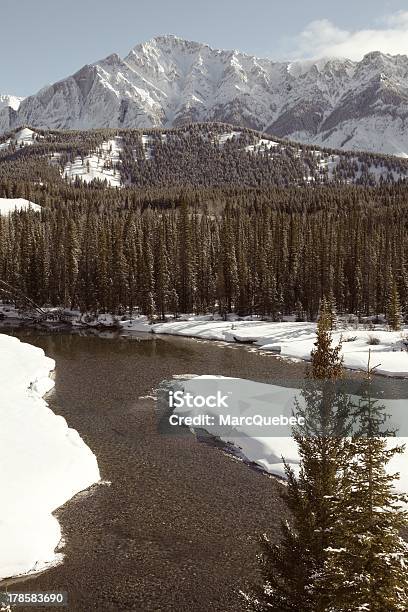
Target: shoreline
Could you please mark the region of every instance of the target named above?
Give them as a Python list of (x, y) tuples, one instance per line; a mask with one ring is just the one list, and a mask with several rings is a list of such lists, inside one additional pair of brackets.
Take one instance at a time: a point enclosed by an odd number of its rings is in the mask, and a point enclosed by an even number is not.
[[(141, 342), (120, 343), (117, 335), (109, 347), (101, 334), (72, 334), (64, 341), (55, 341), (57, 334), (34, 334), (36, 341), (58, 364), (58, 391), (50, 396), (50, 408), (65, 418), (80, 434), (98, 458), (102, 479), (111, 481), (111, 487), (95, 487), (90, 495), (77, 494), (55, 512), (66, 539), (63, 564), (20, 578), (34, 590), (68, 590), (69, 604), (78, 609), (160, 609), (166, 606), (182, 610), (183, 601), (203, 602), (203, 609), (237, 612), (242, 607), (235, 595), (236, 577), (253, 580), (256, 576), (257, 534), (268, 531), (274, 541), (278, 536), (277, 523), (286, 516), (280, 497), (282, 479), (244, 460), (236, 447), (228, 449), (224, 440), (203, 440), (199, 432), (184, 431), (182, 435), (166, 436), (157, 432), (157, 417), (150, 396), (150, 389), (157, 389), (157, 382), (183, 378), (189, 370), (205, 376), (209, 368), (226, 376), (265, 378), (276, 368), (276, 379), (281, 371), (298, 372), (302, 364), (281, 364), (258, 351), (244, 349), (241, 344), (226, 354), (216, 342), (190, 343), (190, 338), (158, 337), (155, 346)], [(146, 370), (140, 371), (139, 359), (144, 359)], [(86, 589), (78, 581), (78, 575), (83, 578)], [(89, 360), (90, 351), (99, 358)], [(65, 344), (68, 351), (60, 351)]]
[(236, 612), (242, 608), (237, 592), (245, 580), (256, 580), (258, 569), (256, 562), (258, 534), (267, 530), (273, 539), (278, 537), (278, 521), (286, 515), (280, 496), (282, 485), (258, 470), (251, 469), (209, 444), (199, 443), (193, 433), (186, 431), (174, 435), (162, 435), (158, 430), (154, 404), (146, 396), (164, 380), (170, 380), (173, 374), (184, 375), (190, 366), (197, 373), (206, 373), (209, 364), (225, 375), (267, 375), (272, 363), (264, 357), (233, 350), (226, 362), (223, 350), (210, 343), (205, 347), (182, 339), (160, 340), (155, 347), (142, 342), (121, 343), (118, 338), (108, 345), (103, 338), (73, 335), (61, 341), (51, 334), (40, 336), (32, 339), (57, 361), (57, 388), (49, 399), (50, 408), (65, 418), (75, 428), (97, 456), (102, 479), (112, 482), (110, 487), (96, 487), (91, 495), (76, 495), (55, 512), (66, 540), (63, 563), (40, 574), (24, 577), (28, 589), (42, 591), (67, 590), (70, 607), (80, 610), (182, 609), (186, 600), (197, 609)]
[[(93, 324), (83, 321), (64, 322), (27, 320), (16, 317), (5, 317), (0, 320), (0, 328), (15, 327), (59, 333), (75, 333), (88, 332), (97, 335), (105, 333), (117, 334), (124, 337), (134, 337), (140, 334), (189, 338), (199, 341), (219, 342), (226, 345), (246, 346), (250, 350), (268, 353), (287, 362), (310, 363), (310, 352), (314, 344), (316, 323), (287, 321), (277, 322), (262, 321), (258, 319), (247, 319), (239, 320), (233, 316), (226, 321), (211, 315), (183, 316), (176, 320), (169, 320), (164, 322), (148, 323), (147, 317), (143, 316), (113, 322), (112, 314), (100, 315)], [(332, 331), (334, 343), (342, 342), (345, 369), (351, 373), (364, 374), (367, 368), (369, 349), (373, 357), (387, 363), (378, 365), (374, 375), (388, 379), (408, 380), (408, 324), (399, 332), (387, 331), (381, 323), (376, 329), (369, 329), (350, 327), (340, 327)], [(355, 352), (349, 350), (351, 343), (356, 341)], [(376, 335), (385, 340), (383, 345)], [(370, 338), (374, 338), (375, 344), (370, 344)]]
[(54, 376), (56, 363), (41, 350), (32, 344), (6, 334), (0, 334), (0, 355), (3, 361), (0, 376), (0, 437), (3, 454), (0, 459), (0, 476), (2, 490), (7, 491), (0, 508), (0, 536), (2, 543), (0, 554), (0, 576), (3, 581), (17, 579), (48, 570), (62, 562), (64, 540), (60, 525), (55, 516), (57, 509), (79, 492), (86, 489), (100, 479), (97, 459), (76, 431), (50, 409), (48, 401), (49, 393), (55, 386)]

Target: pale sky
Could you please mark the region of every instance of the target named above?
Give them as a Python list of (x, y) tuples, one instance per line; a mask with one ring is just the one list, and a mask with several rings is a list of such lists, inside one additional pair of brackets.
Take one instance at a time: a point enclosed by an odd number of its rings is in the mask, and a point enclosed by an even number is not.
[(63, 78), (80, 69), (84, 64), (94, 62), (114, 52), (124, 57), (134, 45), (160, 34), (174, 34), (187, 39), (207, 43), (216, 48), (235, 49), (276, 60), (338, 56), (359, 60), (366, 52), (378, 50), (388, 53), (408, 53), (408, 2), (404, 0), (241, 0), (99, 0), (0, 0), (0, 92), (23, 96), (34, 93), (43, 86)]

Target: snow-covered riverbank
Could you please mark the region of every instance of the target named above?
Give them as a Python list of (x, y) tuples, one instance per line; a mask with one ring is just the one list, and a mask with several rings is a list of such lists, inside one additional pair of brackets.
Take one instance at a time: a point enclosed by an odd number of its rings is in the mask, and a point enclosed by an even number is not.
[(54, 383), (49, 376), (55, 365), (53, 360), (45, 356), (41, 349), (21, 342), (16, 338), (0, 334), (0, 489), (1, 493), (0, 510), (0, 579), (12, 576), (39, 571), (61, 559), (61, 555), (54, 552), (61, 539), (60, 525), (52, 513), (77, 493), (98, 481), (100, 477), (96, 457), (83, 441), (75, 430), (69, 428), (64, 418), (53, 413), (42, 396), (53, 387)]
[[(309, 360), (316, 338), (316, 323), (287, 321), (281, 322), (251, 321), (225, 321), (217, 320), (213, 317), (190, 317), (185, 319), (153, 325), (152, 332), (159, 334), (168, 334), (212, 340), (250, 343), (260, 349), (272, 351), (284, 357)], [(384, 325), (368, 329), (361, 326), (357, 329), (353, 326), (340, 327), (332, 332), (334, 345), (342, 340), (342, 352), (346, 368), (366, 371), (370, 349), (372, 366), (378, 365), (376, 372), (387, 376), (408, 377), (408, 326), (399, 332), (388, 331)]]
[[(316, 339), (316, 322), (298, 322), (291, 320), (272, 322), (249, 317), (242, 320), (235, 315), (230, 315), (226, 321), (217, 315), (182, 315), (176, 320), (170, 318), (165, 322), (150, 324), (147, 316), (119, 317), (108, 313), (96, 315), (82, 314), (78, 311), (62, 310), (65, 323), (75, 328), (103, 329), (110, 328), (120, 329), (124, 332), (165, 334), (232, 343), (249, 343), (257, 349), (272, 352), (285, 358), (308, 361)], [(333, 332), (333, 341), (335, 345), (342, 341), (342, 352), (345, 368), (366, 371), (371, 350), (371, 366), (376, 366), (376, 374), (393, 377), (408, 377), (408, 325), (404, 326), (401, 331), (390, 331), (385, 323), (379, 324), (366, 323), (357, 325), (339, 321), (337, 328)], [(10, 321), (24, 318), (12, 304), (0, 304), (0, 317)], [(44, 309), (49, 313), (50, 321), (59, 308)], [(44, 317), (43, 324), (47, 324)]]
[[(183, 393), (189, 393), (193, 396), (216, 396), (218, 392), (227, 399), (228, 408), (222, 407), (201, 408), (184, 406), (174, 410), (174, 414), (183, 417), (199, 417), (204, 414), (214, 419), (206, 424), (191, 427), (204, 429), (211, 434), (232, 445), (245, 459), (256, 464), (268, 473), (281, 477), (285, 476), (283, 458), (297, 473), (299, 462), (297, 446), (293, 438), (291, 424), (268, 425), (252, 423), (248, 424), (255, 416), (267, 419), (280, 415), (292, 417), (296, 398), (300, 399), (300, 390), (240, 379), (215, 376), (195, 376), (182, 381)], [(390, 447), (406, 445), (404, 452), (393, 457), (388, 467), (390, 474), (401, 474), (397, 486), (398, 490), (404, 493), (408, 492), (408, 437), (394, 437), (389, 439)], [(380, 400), (386, 414), (391, 416), (393, 425), (401, 424), (405, 436), (407, 430), (406, 421), (407, 399)], [(222, 421), (219, 416), (244, 417), (242, 424), (234, 424), (233, 420), (225, 426)]]

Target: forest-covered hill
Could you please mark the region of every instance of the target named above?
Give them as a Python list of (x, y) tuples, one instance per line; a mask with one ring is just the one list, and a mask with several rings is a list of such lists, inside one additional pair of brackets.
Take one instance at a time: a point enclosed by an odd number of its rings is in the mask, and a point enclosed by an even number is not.
[(366, 186), (405, 181), (408, 176), (408, 160), (384, 155), (327, 150), (272, 138), (256, 131), (218, 123), (210, 124), (194, 124), (176, 129), (128, 130), (106, 129), (86, 131), (55, 131), (31, 130), (28, 126), (9, 133), (0, 139), (0, 178), (37, 181), (48, 183), (65, 180), (100, 181), (113, 187), (133, 186), (146, 188), (157, 187), (236, 187), (267, 188), (273, 186), (332, 184), (357, 184)]

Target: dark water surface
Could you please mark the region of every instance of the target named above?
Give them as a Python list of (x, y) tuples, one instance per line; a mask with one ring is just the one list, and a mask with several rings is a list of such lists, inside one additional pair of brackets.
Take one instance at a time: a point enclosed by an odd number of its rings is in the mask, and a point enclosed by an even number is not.
[(69, 609), (80, 612), (96, 611), (240, 611), (243, 607), (237, 591), (257, 576), (257, 538), (264, 530), (277, 538), (284, 509), (279, 496), (280, 484), (274, 479), (255, 471), (226, 455), (222, 450), (197, 441), (193, 435), (167, 436), (158, 433), (153, 400), (139, 398), (150, 395), (162, 381), (178, 374), (218, 374), (264, 381), (280, 378), (301, 379), (305, 370), (301, 364), (288, 363), (246, 348), (172, 337), (143, 336), (128, 338), (83, 334), (40, 332), (23, 329), (6, 331), (44, 349), (45, 353), (56, 360), (55, 388), (46, 399), (53, 411), (65, 417), (69, 425), (76, 429), (97, 457), (102, 478), (112, 484), (93, 487), (89, 494), (80, 494), (56, 512), (66, 539), (65, 563), (19, 585), (20, 590), (63, 590), (69, 593)]

